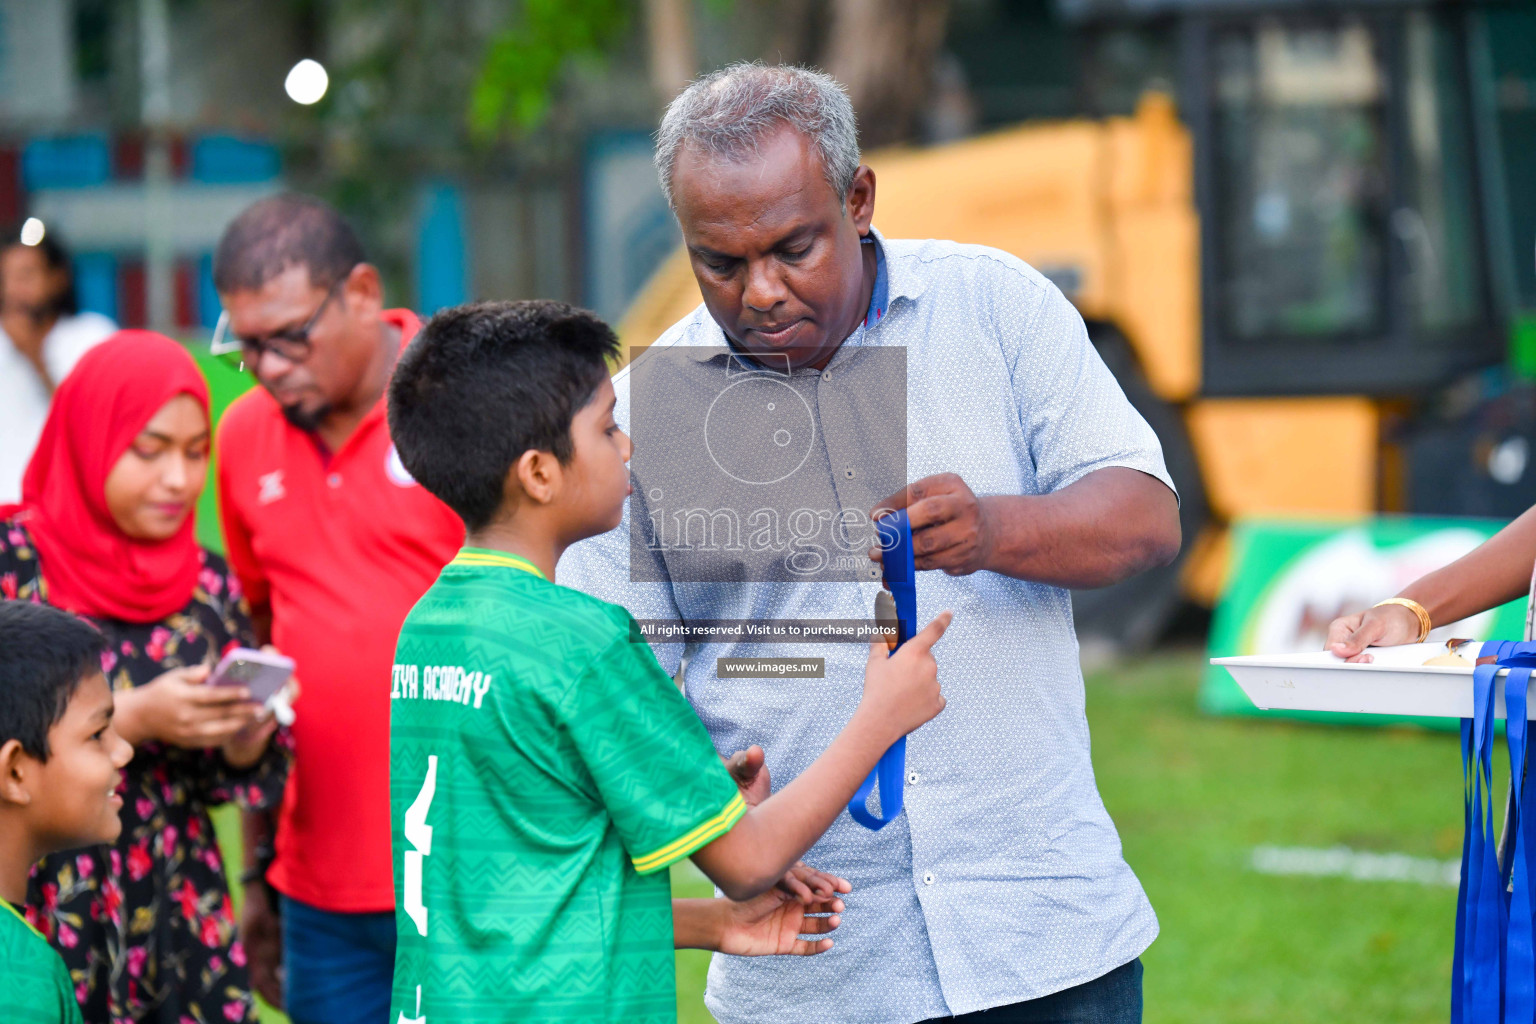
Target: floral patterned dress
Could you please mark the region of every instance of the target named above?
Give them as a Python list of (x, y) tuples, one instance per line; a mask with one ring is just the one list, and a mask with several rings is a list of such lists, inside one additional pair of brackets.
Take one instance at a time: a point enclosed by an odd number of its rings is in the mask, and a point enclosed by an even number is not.
[[(293, 748), (287, 730), (279, 730), (263, 758), (247, 770), (231, 769), (217, 750), (187, 750), (150, 742), (139, 745), (124, 773), (121, 835), (116, 844), (53, 854), (32, 870), (25, 915), (61, 955), (68, 966), (86, 1024), (145, 1022), (166, 1024), (239, 1024), (257, 1021), (244, 952), (238, 938), (223, 864), (207, 809), (232, 800), (249, 809), (270, 807), (281, 799)], [(170, 669), (215, 662), (228, 647), (254, 644), (254, 636), (238, 583), (222, 558), (204, 551), (199, 583), (186, 609), (160, 622), (143, 624), (92, 619), (110, 641), (102, 666), (109, 683), (118, 691), (146, 684)], [(0, 599), (48, 600), (37, 553), (23, 524), (0, 521)]]

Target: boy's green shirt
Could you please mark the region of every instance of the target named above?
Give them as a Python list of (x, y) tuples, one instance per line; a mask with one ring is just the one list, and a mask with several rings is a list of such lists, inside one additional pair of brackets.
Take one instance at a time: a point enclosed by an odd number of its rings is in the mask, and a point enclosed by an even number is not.
[(0, 899), (0, 1005), (5, 1011), (0, 1017), (8, 1024), (80, 1024), (81, 1017), (73, 986), (63, 961), (42, 936), (26, 922), (9, 902)]
[(446, 568), (403, 623), (393, 672), (390, 765), (391, 813), (399, 938), (390, 1022), (433, 1024), (493, 1022), (673, 1022), (676, 1015), (668, 866), (728, 831), (746, 809), (701, 723), (643, 641), (633, 639), (627, 611), (546, 580), (530, 562), (501, 552), (466, 548)]

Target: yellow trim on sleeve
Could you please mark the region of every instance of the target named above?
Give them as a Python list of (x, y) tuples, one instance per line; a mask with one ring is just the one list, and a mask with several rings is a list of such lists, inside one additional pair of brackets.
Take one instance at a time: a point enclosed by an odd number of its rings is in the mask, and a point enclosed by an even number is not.
[(664, 868), (688, 855), (724, 834), (746, 813), (747, 807), (739, 791), (733, 797), (720, 812), (677, 839), (646, 855), (632, 858), (632, 862), (637, 873), (644, 874)]

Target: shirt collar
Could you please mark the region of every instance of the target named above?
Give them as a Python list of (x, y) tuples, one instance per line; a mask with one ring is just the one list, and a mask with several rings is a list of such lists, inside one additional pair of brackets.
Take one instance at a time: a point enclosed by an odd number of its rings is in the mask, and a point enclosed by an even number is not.
[(879, 275), (886, 277), (884, 304), (880, 307), (881, 317), (897, 299), (917, 300), (925, 290), (926, 280), (921, 269), (921, 260), (903, 260), (892, 263), (887, 259), (887, 241), (878, 229), (871, 225), (869, 236), (877, 247), (877, 280), (876, 295), (872, 295), (872, 306), (880, 290)]
[(460, 550), (449, 565), (484, 567), (488, 566), (509, 568), (525, 572), (547, 581), (543, 572), (527, 558), (506, 551), (478, 548), (466, 546)]
[[(872, 224), (864, 244), (873, 244), (876, 250), (876, 277), (869, 308), (862, 326), (867, 329), (881, 322), (896, 299), (914, 300), (921, 294), (926, 283), (918, 269), (899, 265), (892, 267), (886, 256), (886, 243), (883, 235)], [(719, 345), (685, 345), (688, 357), (696, 362), (703, 363), (732, 354), (748, 361), (753, 368), (760, 366), (738, 350), (718, 324), (711, 317), (710, 322), (720, 334)], [(723, 352), (721, 348), (728, 348), (731, 353)]]

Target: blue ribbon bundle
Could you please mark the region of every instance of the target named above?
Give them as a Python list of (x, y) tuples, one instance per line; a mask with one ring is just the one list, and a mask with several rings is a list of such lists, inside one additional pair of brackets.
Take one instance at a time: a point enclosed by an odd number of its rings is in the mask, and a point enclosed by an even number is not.
[[(902, 510), (875, 521), (881, 547), (884, 583), (893, 597), (897, 615), (897, 648), (916, 633), (915, 565), (911, 531), (907, 511)], [(861, 785), (848, 805), (849, 815), (866, 828), (877, 831), (901, 814), (904, 803), (905, 737), (901, 737), (883, 754), (876, 767)], [(878, 781), (882, 812), (878, 816), (868, 810), (867, 802)]]
[[(1524, 804), (1528, 736), (1528, 696), (1531, 673), (1536, 666), (1536, 642), (1493, 642), (1483, 644), (1479, 657), (1493, 656), (1497, 662), (1478, 666), (1474, 670), (1474, 716), (1461, 724), (1465, 804), (1465, 828), (1460, 886), (1458, 897), (1451, 1014), (1452, 1024), (1536, 1024), (1536, 949), (1533, 945), (1532, 859), (1530, 851), (1536, 830)], [(1497, 673), (1509, 669), (1505, 684), (1506, 732), (1511, 771), (1513, 813), (1506, 825), (1505, 855), (1501, 866), (1495, 831), (1491, 782)]]

